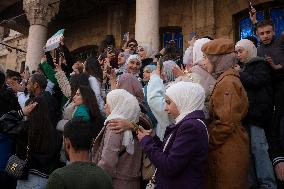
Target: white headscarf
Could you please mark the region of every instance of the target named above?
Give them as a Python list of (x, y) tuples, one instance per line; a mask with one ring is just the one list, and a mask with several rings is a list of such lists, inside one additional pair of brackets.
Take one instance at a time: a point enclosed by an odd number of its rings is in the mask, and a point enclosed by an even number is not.
[(207, 38), (203, 38), (196, 40), (196, 41), (193, 46), (193, 65), (195, 65), (203, 61), (204, 59), (203, 53), (204, 54), (201, 49), (202, 49), (203, 45), (212, 40), (209, 39)]
[[(110, 109), (111, 113), (107, 118), (105, 122), (105, 126), (107, 122), (113, 119), (121, 118), (122, 119), (126, 119), (131, 122), (137, 123), (139, 121), (140, 109), (139, 104), (136, 98), (124, 89), (115, 89), (108, 93), (108, 94), (106, 98), (106, 102), (108, 105)], [(126, 147), (126, 151), (133, 156), (134, 152), (134, 141), (133, 136), (131, 131), (127, 130), (128, 131), (124, 131), (123, 142), (122, 140), (122, 145)]]
[(247, 39), (243, 39), (239, 41), (238, 41), (235, 46), (235, 48), (239, 47), (244, 48), (244, 50), (248, 52), (248, 58), (246, 62), (248, 62), (253, 58), (257, 56), (257, 49), (253, 43), (253, 42)]
[(204, 106), (205, 97), (205, 93), (203, 88), (200, 84), (188, 82), (185, 82), (181, 81), (169, 87), (166, 91), (166, 96), (167, 96), (175, 103), (180, 114), (179, 115), (176, 119), (176, 123), (180, 122), (182, 119), (190, 113), (197, 110), (203, 110)]
[(145, 44), (147, 43), (143, 44), (142, 44), (138, 46), (138, 49), (142, 47), (146, 53), (146, 57), (144, 58), (152, 58), (150, 57), (154, 54), (154, 50), (153, 52), (151, 45), (150, 47), (150, 44)]

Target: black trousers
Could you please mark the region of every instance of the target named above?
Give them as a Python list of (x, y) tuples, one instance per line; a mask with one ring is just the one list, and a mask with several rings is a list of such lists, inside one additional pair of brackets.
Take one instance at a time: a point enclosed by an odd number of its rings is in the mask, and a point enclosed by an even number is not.
[(8, 175), (7, 174), (5, 171), (0, 171), (0, 187), (4, 189), (15, 189), (17, 184), (17, 180), (13, 178)]

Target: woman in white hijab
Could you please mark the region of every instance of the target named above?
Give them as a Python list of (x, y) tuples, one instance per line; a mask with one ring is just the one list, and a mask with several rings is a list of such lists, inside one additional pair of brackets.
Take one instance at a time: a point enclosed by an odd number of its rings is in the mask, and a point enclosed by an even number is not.
[[(124, 188), (138, 189), (140, 188), (141, 164), (142, 152), (137, 139), (133, 135), (131, 130), (127, 130), (121, 133), (117, 133), (109, 128), (111, 127), (104, 127), (103, 139), (98, 149), (94, 149), (96, 154), (93, 161), (97, 163), (100, 167), (107, 171), (108, 174), (112, 177), (114, 189), (126, 189)], [(133, 123), (137, 123), (139, 120), (140, 111), (139, 104), (136, 98), (125, 90), (121, 89), (116, 89), (108, 93), (105, 107), (105, 111), (108, 116), (105, 122), (106, 126), (112, 119), (125, 119)]]
[(142, 67), (141, 65), (140, 72), (140, 78), (143, 78), (143, 72), (145, 67), (149, 65), (152, 65), (153, 64), (153, 60), (152, 55), (154, 54), (154, 50), (153, 52), (151, 45), (146, 43), (147, 44), (142, 44), (138, 46), (138, 53), (141, 59)]
[(249, 175), (249, 181), (250, 187), (257, 188), (267, 187), (270, 188), (277, 188), (273, 170), (268, 151), (268, 145), (265, 132), (265, 128), (270, 125), (272, 117), (273, 107), (273, 100), (271, 84), (270, 68), (268, 63), (262, 58), (257, 56), (257, 49), (251, 40), (243, 39), (238, 41), (235, 47), (239, 61), (242, 65), (240, 70), (239, 66), (235, 68), (240, 71), (240, 79), (247, 93), (249, 102), (249, 108), (248, 113), (244, 120), (244, 124), (248, 127), (250, 136), (251, 154), (252, 154), (251, 163), (251, 167)]
[(167, 127), (163, 142), (161, 142), (157, 136), (142, 129), (139, 130), (138, 137), (142, 146), (143, 150), (157, 169), (155, 177), (157, 189), (188, 188), (189, 185), (192, 188), (203, 188), (204, 184), (204, 170), (206, 162), (208, 150), (208, 135), (206, 127), (203, 121), (205, 117), (203, 111), (205, 96), (204, 89), (199, 84), (188, 82), (179, 82), (169, 87), (166, 91), (166, 106), (165, 111), (175, 119), (175, 123)]
[(125, 72), (123, 73), (130, 73), (134, 75), (139, 79), (140, 70), (142, 65), (140, 57), (138, 54), (133, 54), (135, 55), (130, 55), (128, 59), (126, 61), (125, 68)]
[(203, 64), (204, 58), (204, 54), (201, 49), (202, 49), (203, 45), (211, 41), (210, 39), (206, 38), (202, 38), (195, 41), (194, 44), (187, 49), (184, 56), (184, 64), (189, 65), (191, 65), (186, 67), (191, 67), (190, 69), (185, 72), (182, 76), (178, 77), (176, 81), (190, 81), (199, 83), (204, 88), (206, 97), (204, 110), (206, 118), (207, 119), (209, 118), (209, 114), (208, 105), (209, 97), (212, 92), (216, 82), (215, 78), (205, 70), (204, 63)]

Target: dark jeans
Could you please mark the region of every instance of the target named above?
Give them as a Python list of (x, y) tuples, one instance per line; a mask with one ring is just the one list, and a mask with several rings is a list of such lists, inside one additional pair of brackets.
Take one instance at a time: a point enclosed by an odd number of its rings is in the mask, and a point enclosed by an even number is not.
[(8, 175), (7, 175), (5, 171), (0, 171), (0, 188), (7, 189), (15, 189), (16, 187), (17, 181), (18, 180), (14, 179)]
[(280, 182), (279, 180), (278, 185), (278, 189), (284, 189), (284, 182)]

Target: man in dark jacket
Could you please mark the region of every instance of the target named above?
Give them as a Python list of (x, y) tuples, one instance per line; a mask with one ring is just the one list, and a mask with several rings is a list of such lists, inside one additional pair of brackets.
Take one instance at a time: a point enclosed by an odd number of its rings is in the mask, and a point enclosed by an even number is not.
[(256, 32), (261, 42), (261, 43), (257, 50), (258, 56), (266, 58), (267, 62), (268, 62), (272, 69), (272, 84), (274, 95), (274, 110), (273, 121), (272, 126), (270, 130), (270, 135), (268, 138), (270, 149), (270, 154), (276, 175), (279, 181), (279, 189), (284, 188), (284, 97), (284, 36), (284, 32), (278, 39), (275, 37), (274, 24), (270, 21), (265, 21), (257, 23), (255, 9), (251, 14), (251, 20), (258, 25), (256, 25)]
[(56, 125), (58, 121), (58, 115), (59, 115), (57, 111), (58, 109), (58, 103), (56, 100), (49, 92), (45, 91), (47, 84), (47, 80), (44, 75), (40, 74), (33, 74), (29, 79), (27, 85), (27, 89), (30, 95), (30, 97), (39, 97), (39, 96), (45, 99), (46, 102), (48, 103), (49, 115), (53, 125), (56, 126)]

